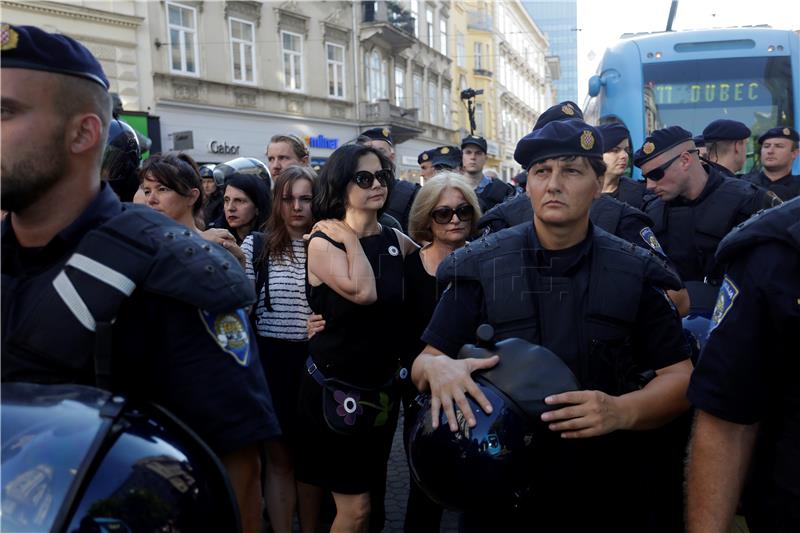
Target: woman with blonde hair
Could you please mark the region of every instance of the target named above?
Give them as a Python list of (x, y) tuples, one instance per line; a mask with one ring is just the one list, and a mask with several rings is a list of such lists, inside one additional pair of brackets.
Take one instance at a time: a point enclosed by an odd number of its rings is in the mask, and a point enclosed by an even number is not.
[[(404, 266), (404, 314), (406, 318), (405, 339), (402, 362), (404, 367), (410, 369), (415, 357), (422, 351), (425, 345), (420, 339), (432, 316), (434, 310), (445, 287), (437, 284), (436, 271), (445, 257), (466, 243), (468, 236), (476, 233), (478, 220), (481, 215), (479, 204), (473, 189), (456, 172), (444, 172), (427, 181), (416, 196), (411, 208), (409, 218), (409, 232), (411, 237), (423, 247), (406, 255)], [(405, 531), (439, 531), (442, 512), (442, 507), (429, 499), (411, 479), (409, 496), (405, 520)], [(411, 428), (416, 420), (419, 408), (414, 399), (418, 394), (413, 384), (409, 383), (403, 392), (404, 418), (404, 441), (406, 445)]]

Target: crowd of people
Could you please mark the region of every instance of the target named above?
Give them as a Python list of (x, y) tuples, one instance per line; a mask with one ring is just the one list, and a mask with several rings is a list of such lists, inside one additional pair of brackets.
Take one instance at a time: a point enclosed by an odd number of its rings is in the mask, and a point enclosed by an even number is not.
[[(200, 166), (185, 153), (153, 154), (139, 165), (129, 129), (112, 116), (106, 76), (90, 52), (72, 39), (30, 27), (8, 26), (16, 40), (2, 51), (3, 144), (2, 149), (3, 269), (2, 381), (96, 384), (94, 330), (86, 327), (85, 314), (109, 328), (114, 362), (109, 389), (159, 403), (184, 420), (219, 455), (230, 477), (246, 532), (259, 532), (263, 513), (274, 531), (291, 531), (296, 513), (301, 531), (316, 532), (327, 492), (336, 506), (331, 531), (382, 531), (388, 459), (402, 408), (406, 448), (420, 411), (419, 392), (430, 394), (430, 420), (455, 432), (477, 423), (468, 396), (487, 414), (493, 409), (472, 375), (503, 361), (458, 357), (482, 323), (492, 325), (495, 339), (517, 338), (546, 347), (564, 361), (582, 387), (544, 398), (550, 409), (533, 421), (562, 437), (538, 472), (530, 472), (531, 492), (504, 508), (463, 510), (463, 531), (727, 531), (736, 512), (745, 515), (752, 532), (798, 530), (800, 421), (796, 328), (800, 323), (800, 185), (790, 170), (799, 153), (797, 131), (781, 124), (759, 136), (761, 170), (742, 175), (750, 129), (730, 119), (713, 121), (698, 138), (677, 124), (654, 131), (637, 147), (624, 124), (589, 125), (574, 102), (562, 102), (545, 111), (513, 153), (522, 170), (514, 186), (486, 173), (487, 141), (475, 135), (418, 154), (423, 186), (395, 179), (395, 144), (389, 128), (371, 128), (332, 153), (318, 174), (309, 166), (309, 149), (298, 136), (275, 131), (265, 146), (266, 165), (253, 157)], [(127, 298), (99, 301), (97, 283), (71, 261), (79, 253), (134, 280)], [(405, 531), (439, 531), (443, 507), (412, 479)], [(45, 315), (62, 321), (44, 337), (30, 324)], [(681, 317), (705, 319), (701, 334), (685, 334)], [(83, 307), (64, 295), (64, 278)], [(645, 180), (630, 177), (635, 165)]]

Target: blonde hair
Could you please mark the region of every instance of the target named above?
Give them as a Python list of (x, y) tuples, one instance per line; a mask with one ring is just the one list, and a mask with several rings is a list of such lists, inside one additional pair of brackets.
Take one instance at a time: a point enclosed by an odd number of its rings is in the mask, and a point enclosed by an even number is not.
[(431, 227), (431, 212), (435, 209), (440, 198), (445, 189), (452, 188), (461, 192), (466, 202), (474, 208), (474, 216), (470, 224), (468, 235), (474, 235), (477, 230), (478, 220), (482, 214), (477, 197), (474, 191), (458, 172), (441, 172), (429, 180), (425, 184), (419, 191), (412, 205), (409, 216), (409, 235), (416, 242), (430, 242), (434, 239)]

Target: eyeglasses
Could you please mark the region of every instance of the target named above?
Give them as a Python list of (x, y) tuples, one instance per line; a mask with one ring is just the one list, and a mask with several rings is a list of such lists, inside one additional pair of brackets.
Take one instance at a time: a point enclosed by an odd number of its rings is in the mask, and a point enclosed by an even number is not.
[(644, 174), (643, 175), (647, 180), (658, 181), (662, 179), (667, 169), (678, 159), (685, 153), (697, 153), (700, 151), (697, 149), (690, 149), (682, 152), (666, 162)]
[(374, 174), (368, 171), (359, 171), (355, 173), (353, 180), (357, 186), (363, 189), (368, 189), (372, 187), (375, 179), (379, 181), (380, 185), (386, 187), (388, 182), (390, 181), (393, 176), (392, 171), (387, 169), (377, 170)]
[(459, 221), (467, 222), (472, 220), (474, 216), (474, 208), (468, 204), (463, 204), (454, 209), (447, 207), (442, 207), (435, 209), (430, 213), (434, 221), (439, 224), (448, 224), (452, 219), (453, 214), (455, 214)]

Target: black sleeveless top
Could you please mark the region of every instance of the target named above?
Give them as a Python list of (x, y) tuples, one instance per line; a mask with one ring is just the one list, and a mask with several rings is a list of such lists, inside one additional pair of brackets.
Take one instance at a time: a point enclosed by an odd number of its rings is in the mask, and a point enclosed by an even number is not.
[(421, 250), (417, 249), (407, 256), (404, 263), (404, 335), (406, 339), (404, 351), (402, 358), (404, 365), (409, 368), (414, 359), (427, 344), (421, 340), (422, 334), (429, 323), (440, 297), (447, 285), (438, 283), (435, 276), (430, 275), (425, 269), (422, 261)]
[[(400, 321), (402, 301), (403, 259), (397, 235), (391, 227), (382, 226), (381, 233), (360, 239), (361, 246), (372, 267), (376, 282), (377, 298), (375, 303), (368, 305), (359, 305), (346, 299), (324, 284), (314, 287), (307, 283), (307, 299), (313, 312), (322, 315), (326, 322), (325, 329), (310, 339), (309, 348), (313, 360), (326, 377), (334, 377), (347, 382), (365, 387), (374, 387), (387, 382), (398, 368), (398, 359), (401, 353), (400, 339), (403, 333)], [(320, 231), (311, 236), (325, 239), (344, 251), (344, 245), (334, 241)]]

